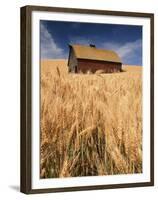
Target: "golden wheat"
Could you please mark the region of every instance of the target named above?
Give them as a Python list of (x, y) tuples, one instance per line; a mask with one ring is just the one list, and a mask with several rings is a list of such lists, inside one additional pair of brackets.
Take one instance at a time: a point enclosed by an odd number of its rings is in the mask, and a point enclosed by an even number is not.
[(41, 178), (65, 177), (84, 176), (106, 175), (115, 174), (142, 173), (142, 83), (142, 78), (141, 67), (125, 67), (125, 72), (110, 74), (71, 74), (67, 72), (67, 62), (64, 60), (46, 60), (41, 62), (41, 145), (40, 149), (41, 153), (41, 163), (40, 167), (41, 171)]

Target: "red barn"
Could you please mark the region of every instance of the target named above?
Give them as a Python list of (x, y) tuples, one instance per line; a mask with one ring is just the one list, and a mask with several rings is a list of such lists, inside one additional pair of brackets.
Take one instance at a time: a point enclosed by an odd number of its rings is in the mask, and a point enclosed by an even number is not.
[(79, 73), (80, 72), (86, 73), (89, 71), (93, 73), (94, 73), (99, 70), (104, 71), (102, 72), (107, 73), (120, 72), (122, 68), (122, 64), (121, 60), (116, 52), (110, 50), (100, 49), (96, 48), (95, 45), (90, 44), (90, 46), (76, 45), (69, 45), (69, 57), (68, 62), (69, 72)]

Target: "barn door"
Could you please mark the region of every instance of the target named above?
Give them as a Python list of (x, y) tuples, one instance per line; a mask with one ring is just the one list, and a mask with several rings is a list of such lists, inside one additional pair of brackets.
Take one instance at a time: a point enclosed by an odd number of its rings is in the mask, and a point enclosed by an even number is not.
[(75, 66), (75, 73), (77, 73), (77, 66)]

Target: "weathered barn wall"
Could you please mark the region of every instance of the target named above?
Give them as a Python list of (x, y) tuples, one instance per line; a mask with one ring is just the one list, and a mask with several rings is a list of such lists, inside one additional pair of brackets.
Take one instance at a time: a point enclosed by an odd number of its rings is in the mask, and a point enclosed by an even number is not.
[(104, 61), (92, 60), (78, 59), (78, 72), (83, 71), (81, 72), (86, 73), (88, 71), (92, 71), (90, 72), (94, 73), (98, 70), (104, 70), (105, 73), (120, 72), (121, 70), (121, 65), (122, 67), (121, 63), (108, 62)]
[(69, 60), (68, 66), (69, 64), (69, 69), (71, 72), (75, 72), (75, 66), (77, 66), (77, 61), (76, 57), (74, 53), (74, 51), (71, 47), (70, 51)]

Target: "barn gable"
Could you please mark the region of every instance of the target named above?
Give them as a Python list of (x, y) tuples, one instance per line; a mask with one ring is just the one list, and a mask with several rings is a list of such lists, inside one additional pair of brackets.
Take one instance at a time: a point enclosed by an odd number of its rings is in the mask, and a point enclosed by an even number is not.
[(73, 66), (77, 66), (78, 62), (77, 64), (77, 58), (75, 54), (74, 50), (70, 45), (69, 56), (68, 63), (69, 69), (69, 71), (74, 72), (75, 72), (75, 67)]

